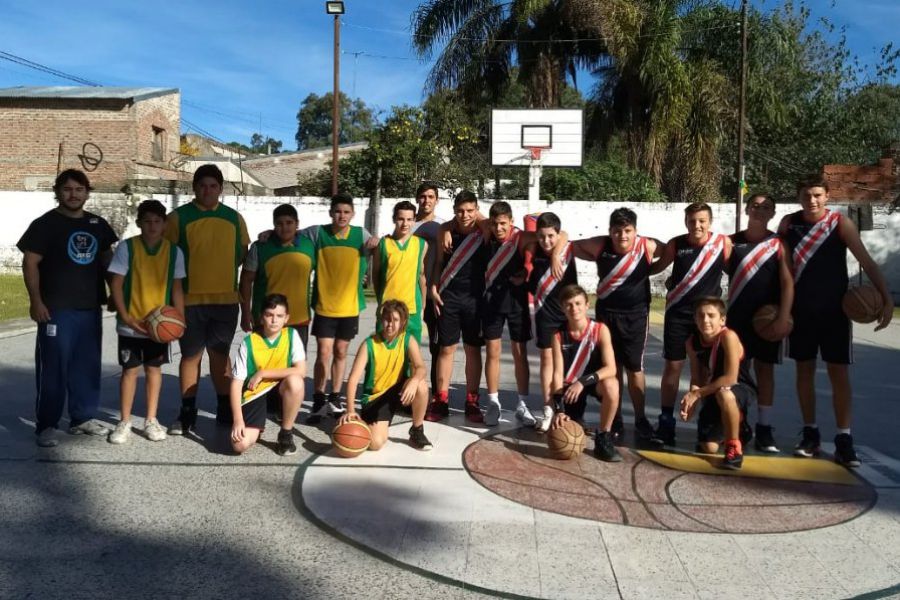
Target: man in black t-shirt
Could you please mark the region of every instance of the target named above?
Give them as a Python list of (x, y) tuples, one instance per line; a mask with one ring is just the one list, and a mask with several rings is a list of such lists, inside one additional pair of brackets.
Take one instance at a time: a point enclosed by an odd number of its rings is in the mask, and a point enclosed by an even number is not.
[(93, 421), (100, 401), (101, 307), (106, 301), (104, 274), (111, 258), (111, 247), (118, 237), (104, 218), (82, 210), (91, 189), (86, 174), (72, 168), (59, 174), (54, 185), (58, 206), (32, 222), (16, 246), (23, 252), (23, 274), (30, 301), (30, 316), (38, 325), (36, 348), (36, 430), (38, 446), (46, 447), (57, 446), (56, 432), (67, 398), (69, 410), (71, 434), (107, 435), (108, 430)]

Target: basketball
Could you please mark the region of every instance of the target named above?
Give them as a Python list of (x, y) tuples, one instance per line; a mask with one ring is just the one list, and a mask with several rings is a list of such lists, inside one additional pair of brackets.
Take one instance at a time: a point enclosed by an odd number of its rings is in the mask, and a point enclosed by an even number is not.
[(150, 338), (156, 342), (161, 343), (168, 343), (181, 337), (185, 331), (186, 325), (183, 316), (173, 306), (161, 306), (151, 311), (147, 316), (144, 321)]
[(881, 295), (876, 288), (870, 285), (863, 285), (856, 287), (851, 287), (845, 294), (842, 301), (842, 307), (844, 312), (848, 318), (857, 323), (865, 324), (877, 321), (880, 317), (884, 307)]
[[(761, 339), (771, 342), (781, 341), (784, 337), (775, 335), (773, 329), (773, 325), (778, 316), (779, 307), (773, 304), (768, 304), (761, 307), (755, 312), (752, 322), (754, 330)], [(788, 322), (792, 330), (793, 327), (793, 319), (789, 314)]]
[(585, 445), (585, 434), (583, 428), (576, 421), (570, 420), (565, 422), (559, 427), (550, 429), (547, 438), (547, 444), (551, 457), (560, 460), (569, 460), (578, 456), (582, 453)]
[(332, 441), (334, 449), (339, 456), (346, 458), (353, 458), (366, 451), (371, 443), (371, 433), (369, 428), (363, 421), (349, 421), (336, 427), (332, 433)]

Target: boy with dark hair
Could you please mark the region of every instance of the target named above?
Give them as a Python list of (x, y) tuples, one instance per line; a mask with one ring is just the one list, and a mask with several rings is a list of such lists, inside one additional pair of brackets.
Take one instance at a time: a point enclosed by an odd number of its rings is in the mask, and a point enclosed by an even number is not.
[(893, 316), (893, 300), (879, 268), (867, 251), (853, 222), (828, 208), (828, 185), (820, 176), (802, 180), (798, 186), (798, 196), (802, 209), (783, 218), (778, 231), (792, 253), (795, 288), (793, 315), (795, 324), (789, 338), (788, 355), (796, 361), (797, 392), (804, 424), (802, 438), (795, 449), (795, 455), (805, 457), (818, 455), (820, 448), (820, 436), (816, 421), (816, 401), (814, 381), (817, 355), (821, 353), (832, 386), (833, 404), (838, 432), (835, 438), (835, 461), (849, 467), (858, 467), (860, 463), (855, 451), (850, 429), (852, 396), (849, 378), (849, 365), (852, 361), (852, 328), (840, 305), (848, 287), (847, 250), (852, 253), (883, 299), (883, 310), (875, 330), (886, 328)]
[(426, 252), (424, 269), (426, 281), (425, 305), (423, 315), (423, 321), (428, 331), (429, 341), (429, 350), (431, 358), (430, 383), (432, 391), (437, 389), (437, 365), (440, 348), (438, 341), (437, 318), (430, 292), (435, 265), (442, 253), (438, 243), (438, 235), (443, 219), (435, 214), (435, 210), (439, 202), (439, 186), (434, 182), (423, 182), (416, 190), (416, 201), (418, 209), (416, 215), (416, 220), (413, 226), (413, 233), (427, 242), (428, 246)]
[(38, 325), (36, 341), (36, 426), (37, 444), (44, 448), (58, 445), (56, 430), (67, 400), (70, 418), (69, 434), (106, 435), (109, 430), (93, 421), (99, 406), (100, 390), (102, 330), (100, 308), (106, 301), (104, 274), (112, 253), (110, 249), (117, 236), (105, 219), (83, 209), (91, 189), (87, 176), (81, 171), (69, 168), (58, 175), (53, 187), (58, 206), (33, 221), (16, 245), (23, 253), (22, 271), (30, 303), (30, 316)]
[(768, 230), (768, 224), (775, 213), (775, 200), (764, 194), (755, 194), (747, 200), (748, 229), (730, 235), (734, 249), (726, 268), (729, 276), (728, 305), (727, 318), (729, 326), (740, 338), (747, 360), (753, 359), (758, 391), (757, 420), (755, 431), (755, 446), (757, 450), (768, 453), (778, 453), (770, 420), (770, 414), (774, 398), (774, 365), (781, 362), (781, 343), (764, 340), (757, 334), (753, 324), (753, 316), (763, 305), (775, 305), (779, 307), (778, 316), (773, 325), (773, 333), (781, 338), (785, 337), (790, 329), (789, 321), (794, 291), (788, 256), (783, 243), (774, 232)]
[(246, 333), (254, 329), (262, 312), (261, 306), (265, 297), (275, 292), (287, 297), (291, 310), (291, 321), (288, 325), (298, 331), (304, 346), (308, 345), (308, 327), (311, 316), (312, 275), (316, 267), (316, 251), (313, 242), (307, 237), (297, 236), (298, 216), (295, 207), (289, 204), (282, 204), (273, 210), (273, 234), (265, 241), (257, 241), (252, 244), (243, 265), (240, 280), (242, 304), (242, 328)]
[[(394, 232), (380, 239), (376, 251), (373, 256), (373, 268), (372, 277), (379, 306), (387, 300), (398, 300), (404, 303), (408, 312), (408, 322), (405, 329), (421, 344), (422, 324), (422, 314), (425, 292), (425, 258), (429, 244), (423, 238), (413, 235), (413, 226), (417, 208), (410, 202), (403, 200), (394, 206), (393, 212)], [(379, 319), (377, 326), (382, 325)]]
[(742, 467), (743, 453), (740, 429), (746, 413), (756, 396), (755, 385), (749, 373), (748, 363), (743, 360), (743, 348), (737, 334), (726, 327), (726, 305), (719, 297), (707, 297), (697, 300), (695, 311), (695, 323), (697, 330), (686, 342), (686, 352), (690, 359), (691, 377), (690, 391), (681, 399), (680, 414), (683, 421), (689, 421), (699, 406), (697, 451), (712, 454), (717, 451), (720, 444), (724, 444), (723, 468), (737, 470)]
[(665, 361), (661, 384), (661, 410), (658, 426), (652, 441), (659, 445), (675, 445), (675, 425), (674, 408), (677, 397), (681, 373), (686, 357), (685, 344), (695, 330), (694, 303), (701, 297), (721, 297), (721, 277), (732, 250), (731, 240), (725, 235), (711, 232), (712, 210), (708, 204), (695, 202), (685, 208), (685, 223), (688, 233), (674, 237), (666, 244), (661, 259), (652, 265), (650, 273), (655, 275), (674, 263), (671, 277), (667, 281), (663, 356)]
[[(347, 412), (339, 419), (339, 424), (361, 419), (369, 425), (372, 433), (369, 450), (380, 450), (388, 440), (388, 431), (394, 415), (403, 407), (412, 407), (412, 425), (409, 430), (409, 444), (415, 448), (422, 450), (432, 450), (432, 445), (424, 433), (424, 417), (428, 402), (428, 390), (425, 367), (416, 340), (405, 329), (409, 315), (405, 303), (394, 299), (384, 301), (379, 310), (380, 332), (368, 337), (358, 349), (348, 380), (347, 395)], [(360, 413), (356, 414), (355, 401), (358, 384), (362, 381), (364, 386)]]
[(598, 459), (608, 462), (618, 462), (622, 459), (615, 447), (611, 428), (619, 403), (619, 386), (616, 376), (616, 364), (609, 329), (602, 323), (588, 319), (588, 296), (584, 289), (577, 285), (569, 285), (561, 290), (559, 298), (566, 315), (567, 323), (552, 339), (552, 350), (554, 359), (553, 382), (553, 397), (557, 412), (552, 427), (557, 427), (570, 418), (582, 422), (588, 394), (601, 401), (599, 426), (596, 431), (594, 453)]
[[(543, 414), (534, 424), (540, 432), (545, 432), (551, 427), (553, 416), (552, 387), (553, 365), (552, 339), (566, 324), (566, 317), (559, 300), (559, 296), (562, 289), (577, 282), (577, 272), (571, 244), (564, 245), (561, 252), (557, 249), (561, 228), (561, 221), (555, 213), (545, 212), (538, 217), (536, 225), (537, 242), (528, 244), (526, 254), (531, 253), (532, 267), (528, 281), (528, 290), (533, 297), (536, 345), (540, 353), (540, 379), (543, 403)], [(560, 280), (553, 275), (552, 257), (559, 254), (565, 272)], [(518, 409), (516, 415), (519, 421), (526, 425), (531, 414), (526, 408), (521, 417)]]
[(158, 200), (146, 200), (137, 207), (137, 224), (141, 231), (140, 235), (125, 240), (117, 246), (109, 269), (111, 294), (117, 314), (118, 353), (122, 373), (120, 381), (120, 398), (121, 420), (108, 438), (110, 443), (119, 444), (127, 442), (131, 434), (131, 413), (140, 366), (144, 367), (147, 408), (144, 430), (145, 436), (152, 441), (164, 441), (166, 434), (156, 417), (162, 380), (161, 366), (171, 360), (169, 343), (158, 343), (148, 337), (144, 322), (145, 317), (153, 310), (161, 306), (170, 305), (184, 315), (184, 301), (182, 281), (185, 276), (184, 258), (180, 249), (163, 237), (166, 219), (166, 208)]
[(261, 314), (256, 331), (244, 338), (237, 352), (231, 373), (230, 396), (231, 409), (234, 416), (231, 439), (234, 451), (240, 454), (251, 448), (260, 438), (265, 427), (267, 402), (262, 399), (273, 394), (281, 404), (281, 425), (275, 449), (278, 454), (284, 456), (296, 453), (296, 447), (293, 441), (293, 426), (304, 396), (305, 387), (304, 380), (306, 368), (305, 349), (297, 331), (286, 326), (289, 318), (287, 297), (280, 294), (271, 294), (265, 297), (261, 305)]
[[(643, 362), (649, 328), (650, 286), (651, 263), (662, 254), (663, 245), (655, 239), (637, 235), (637, 214), (626, 206), (610, 213), (608, 234), (574, 242), (575, 257), (596, 263), (599, 281), (596, 293), (596, 319), (606, 324), (609, 329), (617, 364), (617, 375), (621, 397), (626, 384), (635, 414), (635, 438), (645, 442), (653, 436), (653, 430), (645, 414), (645, 395), (646, 385)], [(613, 423), (614, 436), (619, 437), (624, 429), (620, 412)]]
[(229, 353), (238, 323), (240, 299), (237, 272), (246, 254), (249, 238), (244, 220), (238, 212), (220, 202), (224, 179), (217, 165), (208, 164), (198, 167), (193, 178), (194, 200), (171, 211), (166, 220), (165, 237), (179, 247), (184, 254), (186, 273), (184, 280), (186, 331), (179, 341), (181, 356), (179, 371), (182, 401), (178, 419), (168, 428), (171, 435), (187, 434), (195, 426), (197, 414), (196, 400), (203, 351), (208, 354), (210, 375), (217, 395), (216, 421), (222, 424), (231, 424), (228, 381)]

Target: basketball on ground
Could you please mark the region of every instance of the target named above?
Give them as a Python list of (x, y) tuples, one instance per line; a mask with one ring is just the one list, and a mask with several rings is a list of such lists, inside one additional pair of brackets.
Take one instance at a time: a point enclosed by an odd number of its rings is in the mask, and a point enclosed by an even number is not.
[(349, 421), (336, 427), (332, 433), (332, 441), (334, 449), (339, 456), (346, 458), (353, 458), (364, 452), (368, 449), (371, 442), (371, 432), (368, 426), (364, 422), (358, 421)]
[(547, 436), (547, 441), (550, 457), (560, 460), (569, 460), (578, 456), (583, 452), (585, 444), (585, 434), (583, 428), (576, 421), (570, 420), (565, 422), (559, 427), (550, 429)]
[[(781, 341), (784, 336), (780, 336), (775, 334), (773, 326), (778, 317), (779, 307), (773, 304), (768, 304), (761, 307), (755, 312), (752, 322), (754, 330), (761, 339), (771, 342)], [(792, 330), (793, 327), (793, 318), (788, 314), (788, 322)]]
[(178, 310), (171, 306), (161, 306), (151, 311), (145, 319), (145, 324), (150, 338), (159, 343), (168, 343), (179, 338), (183, 335), (186, 326), (184, 318)]
[(842, 307), (844, 312), (848, 318), (857, 323), (865, 324), (877, 321), (880, 317), (884, 307), (881, 295), (875, 287), (870, 285), (863, 285), (856, 287), (851, 287), (845, 294), (842, 301)]

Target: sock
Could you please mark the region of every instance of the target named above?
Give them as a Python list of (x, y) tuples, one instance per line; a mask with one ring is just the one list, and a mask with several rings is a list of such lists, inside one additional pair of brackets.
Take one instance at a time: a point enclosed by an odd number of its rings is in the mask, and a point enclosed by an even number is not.
[(473, 403), (477, 404), (479, 399), (479, 395), (478, 391), (474, 391), (474, 392), (467, 391), (466, 396), (466, 402), (469, 403)]
[(287, 429), (281, 428), (279, 432), (279, 437), (291, 437), (293, 433), (292, 429)]
[(852, 429), (848, 428), (837, 428), (837, 432), (840, 436), (840, 434), (845, 434), (850, 435)]
[(740, 440), (741, 439), (734, 439), (732, 440), (728, 440), (725, 442), (725, 446), (731, 445), (737, 448), (737, 452), (742, 454), (742, 444)]
[(195, 396), (191, 397), (182, 397), (182, 408), (192, 409), (192, 410), (196, 408), (196, 397)]
[(446, 403), (448, 402), (449, 390), (441, 390), (434, 395), (434, 399), (441, 402)]
[(804, 427), (809, 427), (815, 429), (817, 429), (818, 428), (816, 423), (814, 422), (810, 423), (804, 423)]
[(496, 392), (492, 393), (488, 393), (488, 401), (494, 403), (499, 404), (499, 392)]
[(519, 394), (518, 397), (519, 404), (527, 407), (528, 403), (528, 395)]
[(661, 407), (661, 415), (671, 419), (674, 419), (674, 406), (665, 406)]
[(758, 425), (766, 426), (770, 426), (770, 413), (773, 407), (769, 406), (758, 405)]

